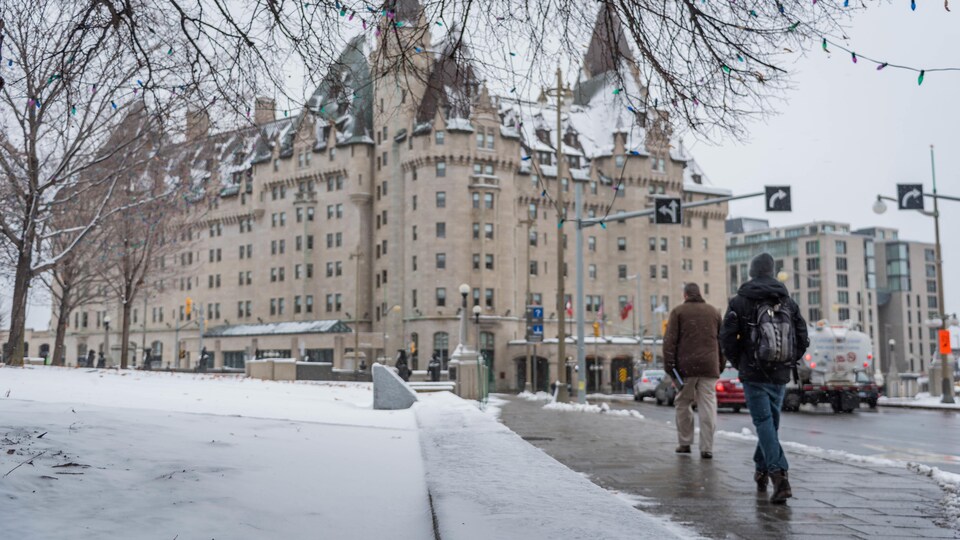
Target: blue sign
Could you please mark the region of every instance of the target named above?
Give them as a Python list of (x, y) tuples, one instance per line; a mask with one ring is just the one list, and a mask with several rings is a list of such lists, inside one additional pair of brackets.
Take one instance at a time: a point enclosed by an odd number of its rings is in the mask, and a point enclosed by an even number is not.
[(537, 319), (543, 319), (543, 309), (542, 307), (536, 306), (531, 309), (531, 314), (532, 318)]
[(531, 333), (535, 335), (543, 335), (543, 325), (532, 325), (531, 328)]
[(526, 340), (529, 342), (542, 342), (544, 333), (543, 316), (544, 318), (544, 308), (541, 306), (527, 306)]

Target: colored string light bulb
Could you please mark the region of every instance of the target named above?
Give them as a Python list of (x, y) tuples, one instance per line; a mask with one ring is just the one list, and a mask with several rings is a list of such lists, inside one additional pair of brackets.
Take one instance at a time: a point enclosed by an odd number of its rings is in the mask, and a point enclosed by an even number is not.
[(846, 8), (847, 7), (849, 7), (849, 0), (844, 0), (844, 4), (842, 5)]
[(521, 158), (522, 160), (523, 161), (527, 161), (531, 159), (531, 156), (525, 156)]
[(167, 56), (172, 55), (173, 51), (172, 47), (170, 47), (167, 52)]
[(732, 69), (725, 64), (722, 64), (722, 69), (726, 74), (730, 74)]
[(854, 52), (851, 53), (852, 61), (853, 63), (857, 63), (858, 59), (856, 53)]
[(916, 10), (916, 2), (915, 0), (911, 0), (911, 10), (914, 11)]
[(754, 17), (758, 17), (758, 15), (756, 11), (752, 9), (749, 12), (750, 16)]
[(919, 75), (918, 78), (918, 86), (923, 84), (925, 73), (925, 70), (921, 70)]
[(546, 190), (543, 190), (541, 194), (542, 197), (546, 197), (547, 195), (547, 194)]
[(423, 48), (422, 50), (420, 47), (414, 47), (415, 52), (418, 53), (422, 52)]
[(740, 62), (744, 62), (744, 57), (743, 59), (742, 55), (738, 54), (737, 56), (737, 60)]
[(885, 62), (878, 65), (879, 66), (875, 69), (878, 71), (884, 69), (886, 66), (887, 68), (888, 63)]
[(111, 105), (114, 110), (118, 109), (117, 108), (117, 104), (113, 101), (111, 101)]
[(607, 226), (605, 222), (600, 222), (600, 225), (603, 230), (607, 229)]
[(76, 106), (72, 106), (71, 109), (71, 114), (75, 116), (76, 114)]
[(623, 89), (619, 88), (615, 89), (614, 88), (613, 94), (616, 95), (620, 94), (621, 93)]
[(346, 10), (345, 8), (341, 8), (340, 12), (339, 10), (339, 15), (342, 17), (346, 15)]
[(828, 43), (825, 37), (822, 40), (822, 47), (823, 51), (828, 53), (830, 52), (828, 49)]
[(516, 53), (511, 51), (510, 53), (509, 51), (509, 55), (513, 57), (516, 57), (517, 56)]
[(799, 25), (799, 22), (794, 22), (788, 29), (788, 31), (792, 32), (796, 30), (796, 29)]

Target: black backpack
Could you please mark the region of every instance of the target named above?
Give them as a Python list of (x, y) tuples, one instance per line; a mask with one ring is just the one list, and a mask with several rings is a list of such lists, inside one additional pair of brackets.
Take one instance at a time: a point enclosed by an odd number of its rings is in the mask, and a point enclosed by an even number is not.
[(749, 324), (749, 337), (751, 341), (755, 364), (762, 369), (769, 368), (794, 367), (797, 358), (796, 353), (796, 340), (792, 309), (789, 303), (769, 300), (762, 300), (757, 303), (753, 320)]

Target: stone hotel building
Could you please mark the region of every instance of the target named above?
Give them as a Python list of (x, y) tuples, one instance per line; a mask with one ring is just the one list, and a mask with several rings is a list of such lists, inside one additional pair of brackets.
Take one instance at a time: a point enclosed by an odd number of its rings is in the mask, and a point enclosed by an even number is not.
[[(211, 135), (202, 115), (191, 116), (185, 148), (211, 201), (202, 208), (184, 210), (193, 225), (176, 250), (154, 266), (150, 289), (133, 310), (132, 362), (140, 363), (144, 348), (165, 367), (192, 367), (198, 359), (200, 331), (217, 367), (240, 367), (254, 355), (329, 361), (352, 370), (355, 342), (368, 361), (406, 349), (414, 354), (413, 369), (424, 369), (432, 353), (447, 359), (459, 341), (460, 284), (468, 284), (467, 309), (483, 308), (478, 321), (471, 316), (467, 340), (484, 353), (495, 389), (544, 388), (557, 374), (557, 272), (565, 272), (567, 297), (574, 292), (573, 184), (582, 182), (587, 216), (612, 216), (606, 227), (585, 229), (585, 307), (588, 326), (600, 319), (602, 338), (589, 338), (587, 353), (592, 366), (591, 389), (622, 391), (629, 387), (635, 362), (645, 348), (655, 352), (665, 312), (682, 301), (682, 284), (697, 281), (707, 301), (720, 308), (726, 304), (724, 204), (685, 210), (683, 225), (656, 225), (651, 218), (615, 221), (616, 213), (650, 208), (657, 196), (675, 196), (691, 202), (730, 194), (711, 185), (670, 130), (666, 111), (628, 109), (645, 91), (633, 77), (619, 94), (614, 59), (632, 54), (621, 42), (622, 31), (598, 19), (577, 83), (560, 105), (563, 166), (556, 164), (556, 99), (543, 97), (534, 103), (491, 94), (464, 50), (445, 38), (432, 43), (416, 1), (400, 1), (395, 7), (400, 43), (378, 43), (368, 34), (353, 39), (302, 110), (280, 119), (271, 99), (257, 99), (253, 127)], [(116, 300), (105, 298), (73, 312), (67, 334), (67, 365), (108, 343), (111, 362), (119, 357), (116, 323), (105, 333), (104, 316), (119, 320)], [(411, 61), (422, 76), (401, 80), (378, 62), (384, 47), (423, 48)], [(545, 306), (545, 341), (534, 348), (526, 343), (524, 313), (528, 302)], [(562, 188), (569, 219), (561, 228), (553, 199)], [(33, 333), (31, 355), (44, 345), (52, 350), (52, 335)], [(565, 268), (556, 267), (558, 240), (565, 245)], [(571, 339), (566, 349), (568, 371), (576, 353)]]

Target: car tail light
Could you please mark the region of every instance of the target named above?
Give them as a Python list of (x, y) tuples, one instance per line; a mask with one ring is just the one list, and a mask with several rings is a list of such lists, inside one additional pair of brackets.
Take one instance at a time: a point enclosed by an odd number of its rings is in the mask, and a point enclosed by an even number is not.
[(811, 362), (810, 364), (810, 368), (813, 369), (817, 368), (816, 367), (816, 362)]
[(811, 391), (813, 390), (813, 386), (811, 385), (804, 385), (803, 388), (804, 391)]
[(643, 383), (648, 383), (650, 382), (648, 377), (643, 377), (642, 380)]
[(716, 390), (719, 391), (724, 391), (724, 387), (723, 383), (719, 382), (717, 382), (716, 385)]
[(865, 361), (864, 363), (863, 361), (863, 367), (865, 368), (869, 367), (869, 363)]

